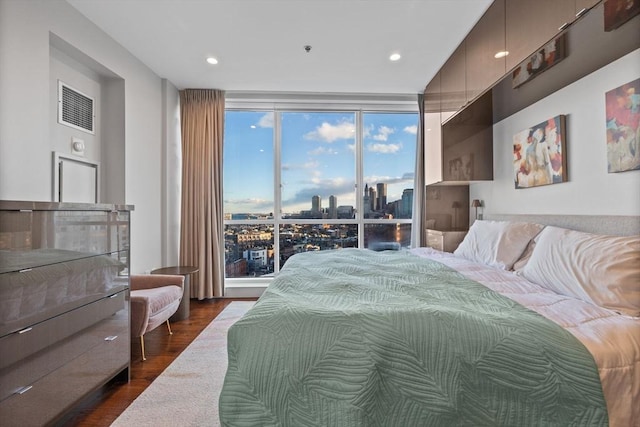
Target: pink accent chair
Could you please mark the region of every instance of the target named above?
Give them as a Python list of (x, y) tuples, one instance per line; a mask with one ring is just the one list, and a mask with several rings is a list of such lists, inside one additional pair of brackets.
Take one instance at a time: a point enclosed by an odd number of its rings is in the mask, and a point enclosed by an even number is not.
[(140, 339), (143, 360), (146, 360), (144, 344), (144, 334), (156, 328), (161, 324), (166, 322), (170, 334), (172, 334), (169, 319), (177, 310), (182, 299), (184, 290), (184, 276), (178, 275), (167, 275), (151, 274), (149, 275), (130, 275), (131, 326), (131, 335)]

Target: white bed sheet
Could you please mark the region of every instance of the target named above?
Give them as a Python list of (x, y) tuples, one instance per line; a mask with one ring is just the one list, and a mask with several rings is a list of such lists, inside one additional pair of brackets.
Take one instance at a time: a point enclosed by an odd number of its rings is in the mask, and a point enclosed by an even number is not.
[(409, 251), (415, 254), (438, 261), (457, 270), (465, 276), (486, 286), (491, 289), (548, 318), (573, 334), (589, 350), (597, 364), (605, 398), (611, 426), (640, 426), (640, 318), (627, 316), (571, 297), (561, 295), (531, 282), (515, 273), (472, 262), (452, 254), (427, 248), (416, 248)]

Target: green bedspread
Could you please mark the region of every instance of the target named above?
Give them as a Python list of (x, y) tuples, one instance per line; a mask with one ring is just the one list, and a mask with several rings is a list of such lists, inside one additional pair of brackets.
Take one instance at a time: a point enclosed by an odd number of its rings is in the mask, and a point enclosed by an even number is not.
[(577, 339), (554, 323), (441, 264), (403, 252), (379, 252), (351, 249), (300, 254), (292, 257), (253, 308), (228, 331), (229, 365), (219, 403), (221, 421), (223, 426), (445, 426), (608, 425), (607, 412), (596, 366), (591, 355)]

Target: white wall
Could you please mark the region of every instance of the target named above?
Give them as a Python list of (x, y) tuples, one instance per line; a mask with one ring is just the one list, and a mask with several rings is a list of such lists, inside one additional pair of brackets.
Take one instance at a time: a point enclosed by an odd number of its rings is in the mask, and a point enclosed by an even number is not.
[[(165, 209), (162, 203), (163, 179), (162, 80), (137, 59), (63, 0), (0, 0), (0, 112), (0, 199), (44, 201), (51, 201), (51, 153), (55, 147), (51, 141), (50, 120), (50, 32), (124, 79), (125, 138), (124, 163), (125, 203), (135, 205), (132, 215), (131, 242), (132, 273), (142, 272), (162, 265), (162, 249), (163, 237), (162, 218)], [(168, 91), (176, 91), (172, 86), (167, 86)]]
[[(494, 125), (494, 181), (470, 184), (470, 199), (482, 199), (485, 213), (625, 215), (640, 215), (640, 170), (608, 174), (605, 123), (605, 92), (636, 79), (640, 76), (640, 49), (631, 53)], [(513, 155), (513, 135), (522, 130), (560, 114), (567, 115), (567, 162), (568, 182), (564, 183), (516, 190), (514, 186)]]
[[(49, 106), (50, 142), (52, 146), (52, 150), (66, 154), (75, 154), (72, 150), (72, 137), (78, 138), (84, 141), (85, 145), (84, 157), (91, 161), (100, 162), (101, 147), (100, 143), (101, 117), (101, 91), (100, 76), (78, 63), (56, 48), (51, 47), (50, 54)], [(94, 109), (95, 117), (93, 134), (76, 129), (58, 122), (58, 80), (94, 99)]]

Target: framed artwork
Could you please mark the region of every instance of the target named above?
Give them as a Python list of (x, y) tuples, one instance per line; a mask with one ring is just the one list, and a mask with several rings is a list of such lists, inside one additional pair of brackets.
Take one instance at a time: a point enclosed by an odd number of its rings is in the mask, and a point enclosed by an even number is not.
[(640, 169), (640, 78), (609, 91), (605, 93), (606, 111), (606, 135), (608, 172), (613, 173)]
[(546, 44), (535, 53), (516, 67), (512, 73), (512, 87), (515, 88), (525, 83), (559, 62), (566, 57), (566, 34), (561, 34), (560, 36)]
[(566, 154), (565, 115), (559, 115), (515, 134), (513, 138), (513, 159), (515, 188), (518, 189), (567, 182)]
[(616, 29), (633, 17), (640, 14), (640, 0), (604, 0), (604, 30), (608, 32)]

